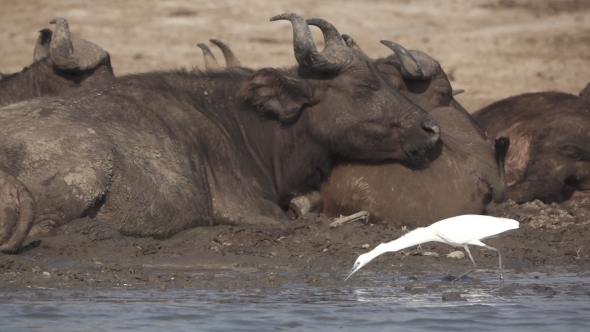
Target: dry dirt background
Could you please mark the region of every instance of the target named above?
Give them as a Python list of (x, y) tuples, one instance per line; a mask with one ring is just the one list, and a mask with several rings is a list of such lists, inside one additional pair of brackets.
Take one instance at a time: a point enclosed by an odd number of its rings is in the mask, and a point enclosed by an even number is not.
[[(217, 38), (229, 43), (244, 65), (253, 67), (294, 65), (291, 25), (287, 22), (269, 22), (269, 18), (282, 12), (295, 12), (305, 17), (321, 17), (335, 24), (341, 32), (351, 34), (369, 56), (377, 57), (389, 54), (389, 50), (379, 43), (380, 39), (393, 40), (410, 49), (421, 49), (437, 59), (450, 76), (454, 88), (467, 90), (458, 98), (468, 110), (474, 111), (494, 101), (519, 93), (549, 90), (558, 90), (577, 94), (590, 80), (590, 0), (519, 0), (313, 1), (309, 0), (269, 1), (218, 0), (214, 1), (114, 1), (0, 0), (0, 72), (12, 73), (30, 64), (37, 31), (47, 26), (50, 19), (60, 16), (68, 19), (73, 34), (97, 43), (109, 52), (117, 75), (170, 68), (203, 66), (202, 54), (194, 44)], [(278, 287), (285, 282), (306, 282), (311, 285), (344, 286), (342, 279), (358, 255), (380, 243), (399, 237), (404, 231), (384, 224), (368, 225), (358, 222), (336, 229), (328, 228), (329, 219), (321, 216), (308, 216), (279, 231), (223, 226), (191, 229), (166, 240), (129, 238), (106, 226), (89, 219), (76, 220), (58, 229), (49, 237), (27, 240), (28, 245), (19, 255), (0, 255), (0, 289), (63, 287), (215, 287), (244, 290)], [(590, 201), (548, 205), (536, 202), (519, 205), (508, 202), (489, 210), (491, 214), (516, 218), (522, 227), (501, 239), (490, 239), (487, 243), (504, 251), (509, 274), (574, 271), (584, 274), (590, 261)], [(420, 280), (424, 277), (441, 278), (462, 273), (469, 264), (466, 258), (458, 260), (445, 256), (455, 249), (443, 244), (429, 244), (378, 258), (358, 274), (393, 273), (409, 280)], [(473, 249), (474, 259), (494, 274), (498, 258), (492, 251)], [(363, 284), (367, 279), (357, 277), (349, 280), (348, 285)], [(288, 277), (281, 272), (301, 272)], [(321, 34), (315, 30), (316, 41), (321, 41)], [(477, 275), (466, 281), (477, 283)], [(229, 270), (229, 277), (218, 277)]]
[[(97, 43), (109, 52), (117, 75), (168, 68), (203, 66), (204, 62), (196, 43), (215, 38), (228, 42), (244, 65), (252, 67), (289, 66), (295, 64), (292, 48), (292, 31), (289, 22), (269, 22), (270, 17), (285, 12), (295, 12), (307, 18), (314, 17), (324, 18), (334, 24), (340, 32), (350, 34), (371, 57), (387, 56), (390, 51), (378, 41), (382, 39), (395, 41), (410, 49), (419, 49), (434, 57), (450, 75), (454, 88), (467, 90), (457, 98), (469, 111), (474, 111), (494, 101), (519, 93), (552, 90), (577, 93), (590, 81), (590, 0), (352, 0), (323, 1), (305, 0), (218, 0), (214, 1), (186, 0), (163, 1), (159, 0), (126, 1), (120, 0), (85, 1), (81, 0), (0, 0), (0, 72), (12, 73), (31, 63), (33, 48), (39, 29), (49, 26), (48, 21), (59, 16), (67, 18), (73, 34)], [(314, 27), (316, 41), (321, 43), (321, 34)]]

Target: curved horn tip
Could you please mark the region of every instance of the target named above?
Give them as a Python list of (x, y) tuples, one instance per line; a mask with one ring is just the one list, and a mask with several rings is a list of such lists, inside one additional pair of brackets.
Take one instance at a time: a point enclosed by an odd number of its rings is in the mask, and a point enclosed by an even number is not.
[(226, 66), (229, 67), (241, 67), (241, 63), (240, 62), (236, 57), (231, 49), (226, 44), (221, 41), (217, 39), (210, 39), (210, 42), (214, 44), (218, 47), (220, 48), (223, 53), (226, 62)]
[(392, 41), (385, 40), (381, 40), (380, 42), (392, 50), (396, 53), (398, 53), (398, 52), (403, 55), (409, 56), (413, 60), (415, 61), (413, 57), (406, 48), (405, 48), (401, 45)]
[(402, 52), (403, 53), (407, 53), (407, 50), (399, 44), (392, 41), (386, 40), (380, 40), (380, 44), (381, 43), (391, 49), (395, 49), (394, 48), (398, 51)]
[(202, 43), (197, 43), (196, 46), (204, 50), (204, 49), (208, 49), (208, 46), (206, 44)]
[(297, 14), (293, 13), (285, 13), (281, 14), (274, 16), (270, 19), (271, 23), (272, 21), (281, 20), (292, 20), (294, 16), (298, 16)]
[(209, 41), (223, 50), (225, 48), (227, 48), (227, 45), (223, 42), (217, 39), (210, 39)]
[(334, 45), (344, 45), (345, 43), (336, 27), (332, 24), (324, 19), (316, 18), (306, 19), (306, 24), (317, 26), (322, 31), (327, 46)]
[(408, 76), (413, 79), (422, 79), (428, 77), (433, 74), (426, 68), (423, 68), (417, 61), (412, 54), (401, 45), (391, 41), (385, 40), (379, 41), (384, 45), (392, 50), (397, 56), (401, 62), (402, 68), (402, 74)]

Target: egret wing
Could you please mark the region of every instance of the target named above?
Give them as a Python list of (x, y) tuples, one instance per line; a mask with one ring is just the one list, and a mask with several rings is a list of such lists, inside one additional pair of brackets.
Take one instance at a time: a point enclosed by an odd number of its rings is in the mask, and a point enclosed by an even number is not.
[(466, 244), (474, 240), (480, 240), (497, 235), (508, 230), (518, 228), (519, 224), (517, 220), (479, 215), (463, 215), (442, 220), (430, 226), (434, 234), (440, 237), (447, 243), (452, 245), (459, 246)]

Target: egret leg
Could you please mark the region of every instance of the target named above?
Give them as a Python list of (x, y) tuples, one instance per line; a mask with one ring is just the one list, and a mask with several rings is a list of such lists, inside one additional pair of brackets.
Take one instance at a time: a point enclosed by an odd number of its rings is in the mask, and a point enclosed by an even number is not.
[(458, 280), (472, 272), (477, 266), (477, 265), (473, 258), (467, 245), (465, 245), (464, 248), (468, 255), (472, 263), (473, 268), (469, 270), (453, 280), (453, 283)]
[(490, 250), (494, 251), (498, 254), (499, 260), (499, 265), (500, 279), (501, 281), (505, 278), (503, 278), (502, 263), (502, 253), (500, 250), (486, 245), (484, 247)]

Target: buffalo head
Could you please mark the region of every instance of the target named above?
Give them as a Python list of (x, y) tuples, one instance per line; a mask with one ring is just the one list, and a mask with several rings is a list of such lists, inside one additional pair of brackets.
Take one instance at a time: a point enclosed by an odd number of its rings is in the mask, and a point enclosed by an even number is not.
[[(418, 50), (408, 50), (393, 41), (383, 40), (381, 42), (395, 53), (386, 57), (375, 60), (375, 65), (387, 78), (391, 84), (418, 106), (429, 112), (440, 107), (452, 107), (447, 110), (456, 110), (469, 120), (472, 124), (474, 128), (482, 138), (488, 137), (485, 133), (470, 115), (454, 97), (457, 94), (463, 92), (463, 90), (453, 90), (450, 82), (445, 72), (437, 61), (425, 53)], [(348, 46), (353, 49), (360, 49), (354, 39), (347, 35), (342, 36)]]
[(554, 91), (545, 92), (528, 93), (510, 97), (493, 103), (474, 113), (474, 117), (490, 135), (510, 137), (512, 143), (506, 158), (507, 198), (522, 203), (538, 199), (547, 203), (560, 202), (570, 199), (583, 199), (590, 196), (590, 110), (588, 101), (583, 90), (578, 97), (572, 94)]
[(264, 69), (256, 72), (241, 94), (262, 112), (276, 119), (286, 126), (299, 121), (305, 122), (310, 135), (324, 146), (328, 146), (334, 155), (346, 158), (373, 160), (397, 160), (415, 163), (425, 163), (424, 152), (430, 149), (440, 139), (440, 129), (435, 119), (400, 93), (362, 51), (347, 47), (339, 32), (328, 22), (314, 18), (312, 22), (322, 30), (326, 47), (321, 53), (316, 49), (308, 23), (300, 16), (291, 13), (274, 16), (270, 21), (289, 20), (293, 26), (294, 53), (299, 66), (288, 72), (274, 69)]
[(50, 22), (56, 24), (55, 31), (48, 29), (41, 29), (35, 47), (33, 57), (34, 62), (20, 72), (7, 75), (0, 75), (0, 106), (6, 105), (42, 96), (55, 96), (70, 92), (82, 86), (86, 86), (115, 78), (111, 66), (109, 54), (97, 45), (82, 39), (71, 38), (68, 23), (64, 18), (56, 18)]
[(57, 72), (63, 76), (75, 76), (76, 81), (80, 82), (84, 80), (93, 81), (108, 79), (114, 77), (109, 54), (99, 46), (86, 40), (78, 38), (72, 38), (70, 35), (69, 24), (65, 18), (55, 18), (50, 23), (56, 25), (54, 33), (48, 29), (41, 29), (34, 51), (34, 61), (38, 61), (47, 58)]

